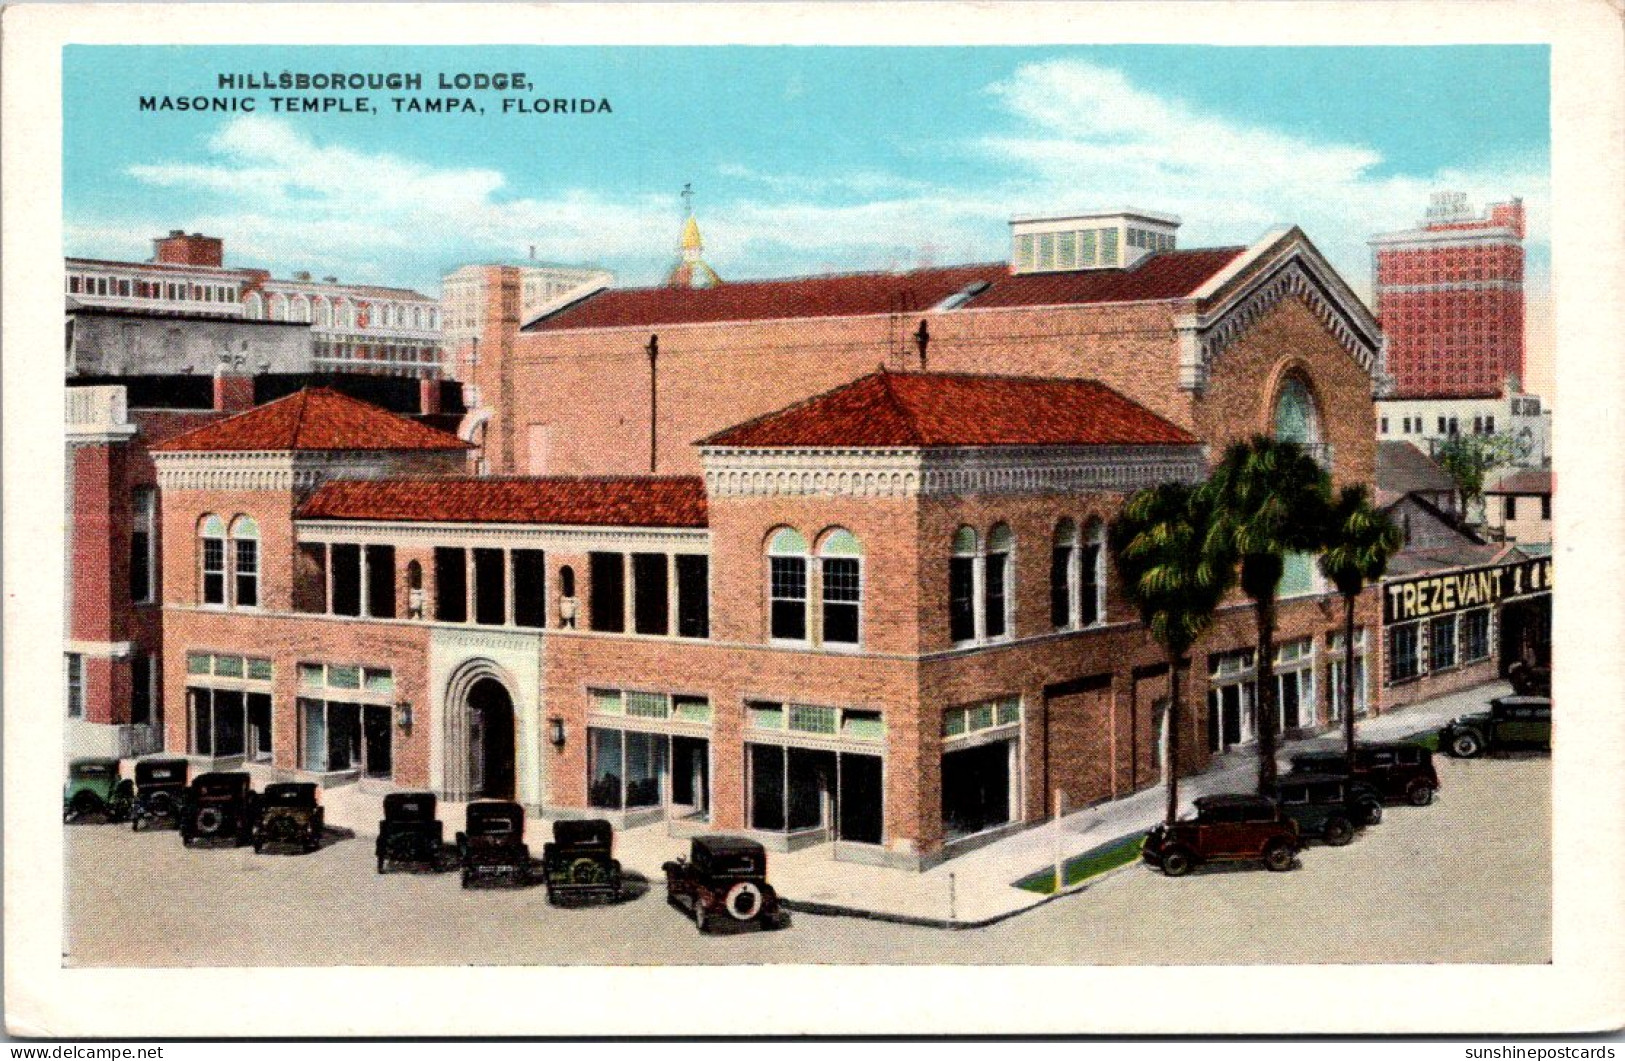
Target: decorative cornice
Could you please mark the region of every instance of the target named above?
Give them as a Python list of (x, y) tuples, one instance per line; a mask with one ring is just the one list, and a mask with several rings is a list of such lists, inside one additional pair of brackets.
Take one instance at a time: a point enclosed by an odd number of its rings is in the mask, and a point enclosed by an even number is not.
[(308, 492), (330, 479), (377, 479), (415, 470), (448, 470), (453, 462), (438, 454), (340, 451), (245, 451), (237, 452), (153, 452), (159, 486), (166, 490), (254, 490)]
[(1320, 276), (1309, 251), (1301, 245), (1294, 246), (1247, 291), (1209, 314), (1188, 314), (1175, 319), (1180, 345), (1180, 386), (1186, 390), (1200, 392), (1207, 386), (1212, 361), (1286, 298), (1297, 298), (1306, 305), (1365, 373), (1375, 374), (1379, 371), (1381, 334), (1360, 318), (1370, 316), (1350, 305), (1328, 280)]
[(708, 554), (710, 537), (708, 529), (678, 529), (501, 524), (425, 523), (393, 521), (298, 520), (295, 533), (300, 543), (387, 543), (420, 542), (453, 547), (463, 544), (484, 547), (534, 548), (564, 552), (613, 551)]
[(958, 448), (894, 450), (832, 449), (756, 449), (709, 447), (701, 450), (708, 495), (712, 498), (782, 496), (896, 498), (1063, 493), (1128, 492), (1169, 480), (1193, 482), (1201, 478), (1205, 466), (1200, 445)]

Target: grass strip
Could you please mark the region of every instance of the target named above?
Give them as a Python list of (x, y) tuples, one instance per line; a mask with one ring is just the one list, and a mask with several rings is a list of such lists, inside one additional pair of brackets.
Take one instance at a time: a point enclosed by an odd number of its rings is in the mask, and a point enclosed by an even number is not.
[[(1144, 840), (1144, 832), (1139, 832), (1101, 845), (1067, 861), (1063, 868), (1067, 888), (1088, 879), (1138, 859)], [(1015, 886), (1040, 894), (1051, 894), (1056, 891), (1054, 869), (1048, 868), (1018, 880)]]

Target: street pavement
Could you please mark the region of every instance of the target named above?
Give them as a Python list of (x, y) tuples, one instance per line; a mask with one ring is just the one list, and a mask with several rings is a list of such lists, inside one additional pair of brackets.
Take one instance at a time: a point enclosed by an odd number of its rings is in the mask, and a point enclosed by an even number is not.
[(952, 931), (864, 919), (795, 913), (787, 929), (699, 935), (688, 918), (666, 904), (659, 879), (619, 904), (554, 908), (541, 887), (460, 889), (457, 873), (375, 872), (370, 839), (339, 839), (312, 855), (254, 855), (251, 849), (185, 849), (174, 831), (132, 833), (128, 827), (91, 825), (67, 827), (68, 919), (63, 962), (69, 966), (505, 965), (910, 964), (1543, 963), (1551, 959), (1551, 762), (1533, 755), (1468, 761), (1440, 759), (1443, 790), (1430, 808), (1395, 806), (1347, 847), (1310, 846), (1292, 872), (1274, 873), (1247, 866), (1202, 867), (1186, 878), (1170, 879), (1141, 864), (1132, 864), (1089, 887), (985, 928)]

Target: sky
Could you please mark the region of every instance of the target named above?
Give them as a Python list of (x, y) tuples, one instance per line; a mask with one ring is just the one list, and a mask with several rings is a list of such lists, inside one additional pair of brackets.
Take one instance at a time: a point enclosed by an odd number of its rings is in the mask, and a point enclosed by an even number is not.
[[(70, 46), (64, 50), (64, 251), (70, 255), (146, 259), (153, 237), (178, 227), (224, 238), (228, 263), (409, 286), (437, 295), (440, 276), (468, 262), (524, 259), (611, 267), (624, 285), (657, 283), (674, 260), (683, 212), (679, 191), (691, 183), (709, 260), (725, 280), (1006, 259), (1012, 215), (1134, 206), (1181, 216), (1180, 246), (1250, 243), (1277, 224), (1298, 223), (1360, 295), (1370, 300), (1370, 235), (1413, 227), (1433, 190), (1464, 190), (1476, 209), (1520, 195), (1527, 206), (1530, 383), (1550, 380), (1549, 55), (1545, 46), (1223, 48), (1188, 46), (842, 48)], [(421, 92), (368, 91), (378, 114), (270, 114), (268, 92), (221, 91), (219, 73), (420, 72)], [(142, 113), (139, 96), (255, 96), (256, 113)], [(531, 92), (438, 92), (438, 74), (521, 72), (535, 85)], [(609, 100), (609, 113), (501, 114), (500, 98)], [(484, 114), (395, 114), (391, 96), (471, 95)]]

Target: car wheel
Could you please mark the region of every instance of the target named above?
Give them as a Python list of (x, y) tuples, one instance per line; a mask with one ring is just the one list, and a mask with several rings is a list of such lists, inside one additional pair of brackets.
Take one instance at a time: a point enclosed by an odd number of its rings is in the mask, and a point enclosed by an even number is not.
[(1364, 823), (1367, 825), (1374, 825), (1378, 824), (1382, 821), (1384, 810), (1382, 803), (1373, 799), (1365, 804), (1365, 812)]
[(1433, 787), (1423, 782), (1416, 782), (1407, 791), (1408, 802), (1413, 806), (1421, 807), (1430, 805), (1433, 800), (1434, 792)]
[(103, 811), (103, 805), (97, 797), (88, 792), (80, 792), (75, 795), (70, 804), (68, 820), (78, 821), (97, 813)]
[(1273, 872), (1281, 872), (1291, 869), (1296, 855), (1291, 844), (1278, 840), (1268, 845), (1263, 852), (1263, 860), (1267, 868)]
[(1161, 864), (1161, 868), (1164, 874), (1169, 877), (1180, 877), (1189, 873), (1193, 866), (1193, 860), (1187, 852), (1177, 849), (1163, 853)]
[(132, 832), (137, 832), (141, 831), (142, 817), (140, 814), (133, 816), (131, 823)]
[(1450, 743), (1450, 750), (1453, 755), (1460, 758), (1474, 758), (1482, 752), (1482, 741), (1476, 733), (1464, 732), (1455, 736)]
[(1354, 828), (1351, 822), (1346, 818), (1337, 817), (1328, 820), (1324, 825), (1323, 836), (1326, 843), (1331, 846), (1345, 846), (1353, 840)]
[(729, 916), (739, 922), (748, 922), (760, 913), (762, 906), (762, 893), (757, 885), (749, 881), (738, 881), (724, 895), (724, 907)]

